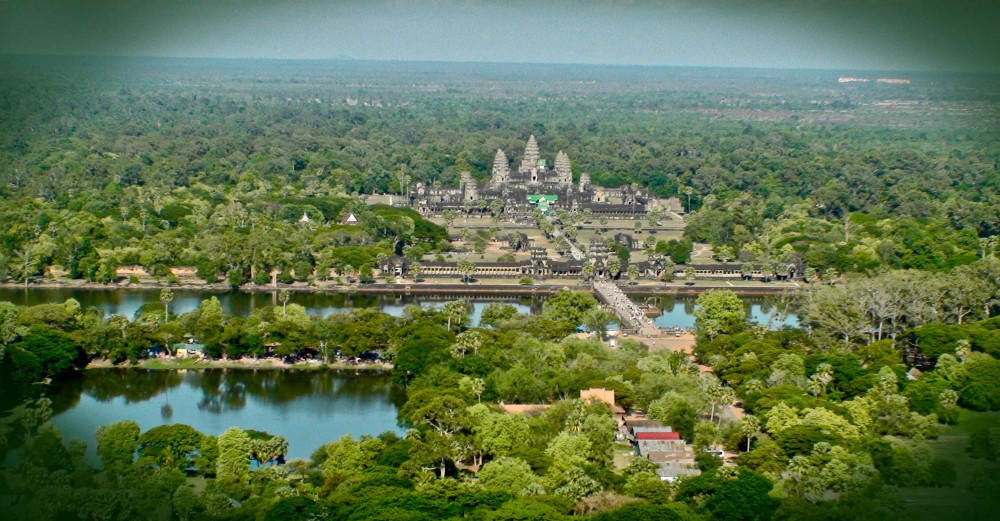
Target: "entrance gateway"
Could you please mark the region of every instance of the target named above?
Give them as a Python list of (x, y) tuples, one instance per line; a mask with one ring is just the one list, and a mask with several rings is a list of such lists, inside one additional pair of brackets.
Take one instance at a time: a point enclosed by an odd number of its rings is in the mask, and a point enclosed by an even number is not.
[(527, 197), (530, 204), (537, 205), (538, 209), (547, 215), (549, 208), (549, 204), (558, 201), (558, 195), (529, 194)]

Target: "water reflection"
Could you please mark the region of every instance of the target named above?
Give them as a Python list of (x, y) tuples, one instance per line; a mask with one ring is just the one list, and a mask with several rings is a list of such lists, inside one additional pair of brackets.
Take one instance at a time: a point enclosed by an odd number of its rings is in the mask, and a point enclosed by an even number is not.
[[(484, 309), (493, 301), (514, 305), (520, 313), (540, 313), (545, 299), (543, 295), (521, 297), (484, 294), (385, 294), (293, 293), (289, 301), (304, 306), (308, 314), (324, 317), (336, 312), (343, 312), (358, 308), (377, 308), (393, 316), (401, 316), (407, 305), (415, 304), (427, 307), (438, 306), (449, 300), (461, 298), (472, 302), (471, 325), (478, 325)], [(146, 303), (159, 303), (157, 290), (127, 289), (103, 290), (81, 289), (20, 289), (0, 288), (0, 301), (6, 300), (22, 305), (62, 302), (73, 297), (85, 308), (97, 308), (107, 315), (116, 314), (131, 317)], [(276, 292), (256, 293), (229, 292), (217, 293), (194, 290), (175, 290), (175, 299), (171, 304), (172, 311), (181, 314), (197, 309), (202, 300), (216, 296), (227, 314), (244, 317), (261, 307), (280, 305)], [(653, 305), (662, 311), (653, 321), (660, 327), (693, 328), (696, 296), (657, 295), (653, 296), (632, 296), (637, 303)], [(748, 315), (752, 321), (766, 325), (774, 308), (767, 297), (745, 297)], [(773, 323), (772, 327), (783, 325), (798, 326), (798, 317), (790, 313), (782, 322)]]
[(123, 419), (134, 419), (145, 430), (162, 424), (185, 423), (205, 433), (218, 435), (231, 425), (284, 435), (290, 441), (290, 457), (306, 457), (317, 447), (344, 434), (376, 434), (389, 430), (402, 432), (395, 418), (402, 394), (393, 388), (387, 375), (334, 371), (227, 370), (173, 371), (103, 369), (89, 371), (81, 378), (62, 383), (52, 389), (54, 422), (67, 438), (79, 438), (88, 442), (91, 456), (96, 458), (94, 437), (97, 427)]
[[(685, 296), (657, 295), (659, 296), (641, 297), (637, 296), (632, 298), (641, 305), (649, 305), (658, 308), (662, 314), (654, 318), (654, 323), (660, 327), (669, 328), (678, 327), (686, 329), (694, 328), (695, 319), (694, 314), (697, 296)], [(794, 327), (798, 326), (798, 316), (794, 313), (789, 313), (786, 317), (771, 316), (778, 311), (770, 300), (765, 297), (743, 297), (749, 320), (765, 326), (771, 321), (771, 327), (776, 328), (786, 325)]]
[[(324, 317), (334, 313), (360, 308), (377, 308), (393, 316), (400, 316), (407, 305), (438, 306), (449, 300), (463, 298), (471, 301), (473, 309), (470, 318), (476, 326), (484, 309), (490, 302), (499, 302), (514, 305), (520, 313), (540, 313), (544, 296), (525, 297), (467, 294), (447, 294), (425, 295), (388, 294), (292, 293), (289, 302), (302, 305), (309, 314)], [(159, 290), (133, 289), (96, 290), (64, 288), (54, 289), (44, 288), (24, 290), (20, 289), (0, 288), (0, 301), (9, 301), (19, 305), (32, 305), (63, 302), (70, 298), (76, 299), (83, 308), (92, 308), (100, 310), (106, 315), (116, 314), (131, 318), (146, 304), (159, 302)], [(235, 316), (247, 316), (259, 308), (279, 305), (276, 292), (256, 293), (228, 292), (217, 293), (194, 290), (174, 290), (175, 299), (171, 302), (171, 311), (179, 315), (196, 310), (203, 300), (214, 296), (218, 299), (225, 313)]]

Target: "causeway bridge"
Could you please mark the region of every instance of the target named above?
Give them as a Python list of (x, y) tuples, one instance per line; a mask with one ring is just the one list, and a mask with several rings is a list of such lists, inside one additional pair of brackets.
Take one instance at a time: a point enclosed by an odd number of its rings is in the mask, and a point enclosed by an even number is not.
[(618, 319), (622, 329), (628, 329), (644, 336), (656, 336), (661, 334), (662, 330), (633, 302), (626, 295), (615, 283), (607, 281), (595, 281), (593, 285), (595, 292), (600, 300), (611, 308)]

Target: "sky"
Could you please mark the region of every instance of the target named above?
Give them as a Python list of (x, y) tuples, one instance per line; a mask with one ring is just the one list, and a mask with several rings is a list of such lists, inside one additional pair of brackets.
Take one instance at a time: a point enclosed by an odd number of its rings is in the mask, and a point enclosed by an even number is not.
[(1000, 72), (1000, 0), (518, 0), (43, 0), (0, 0), (0, 54), (151, 56), (192, 57), (417, 60), (791, 68), (859, 70), (912, 70)]

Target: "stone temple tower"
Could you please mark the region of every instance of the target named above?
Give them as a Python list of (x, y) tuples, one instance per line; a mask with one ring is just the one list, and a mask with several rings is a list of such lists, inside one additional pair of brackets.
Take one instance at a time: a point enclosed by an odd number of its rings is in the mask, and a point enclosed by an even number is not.
[(591, 185), (591, 182), (589, 173), (581, 173), (579, 187), (579, 192), (584, 192), (590, 189)]
[(539, 149), (534, 135), (531, 135), (526, 145), (524, 155), (519, 170), (520, 173), (526, 173), (533, 170), (537, 170), (539, 162)]
[(476, 183), (472, 178), (470, 172), (460, 172), (460, 189), (462, 193), (462, 199), (465, 201), (474, 201), (478, 200), (478, 188)]
[(492, 172), (491, 185), (494, 187), (499, 187), (509, 182), (510, 167), (506, 156), (502, 149), (498, 149), (493, 163)]
[(555, 171), (557, 174), (557, 179), (560, 184), (568, 186), (572, 184), (572, 176), (571, 163), (568, 157), (568, 155), (561, 151), (559, 151), (555, 160)]

